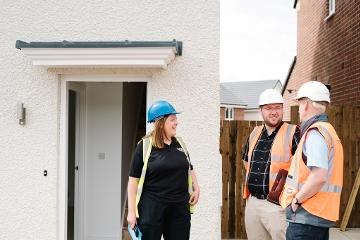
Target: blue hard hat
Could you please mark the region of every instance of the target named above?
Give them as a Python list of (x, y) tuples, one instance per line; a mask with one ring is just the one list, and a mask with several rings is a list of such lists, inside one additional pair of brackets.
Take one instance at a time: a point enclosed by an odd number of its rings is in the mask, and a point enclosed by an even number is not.
[(179, 114), (172, 105), (168, 102), (163, 100), (159, 100), (159, 101), (154, 102), (148, 110), (148, 121), (149, 123), (153, 122), (162, 117), (167, 115), (174, 114)]

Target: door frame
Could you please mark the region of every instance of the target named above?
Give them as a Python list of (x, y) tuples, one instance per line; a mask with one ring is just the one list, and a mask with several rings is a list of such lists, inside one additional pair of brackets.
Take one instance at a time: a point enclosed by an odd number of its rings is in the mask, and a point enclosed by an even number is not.
[[(68, 120), (68, 94), (70, 87), (76, 86), (76, 82), (148, 82), (151, 80), (151, 76), (147, 75), (117, 75), (113, 74), (109, 75), (69, 75), (65, 74), (63, 75), (59, 74), (59, 99), (60, 103), (59, 108), (59, 140), (58, 144), (59, 148), (58, 153), (58, 169), (57, 192), (57, 240), (67, 240), (67, 211), (68, 205), (67, 201), (68, 179)], [(79, 232), (78, 231), (79, 240), (84, 240), (85, 228), (84, 220), (85, 208), (83, 203), (78, 216), (80, 223), (78, 226)], [(81, 125), (78, 130), (80, 133), (80, 138), (83, 137), (83, 143), (85, 140), (85, 119), (83, 116), (84, 123), (80, 120), (79, 124)], [(77, 156), (81, 162), (81, 158), (83, 158), (83, 169), (84, 167), (84, 161), (85, 145), (86, 144), (82, 144), (84, 148), (78, 145), (82, 155)], [(78, 200), (84, 202), (84, 186), (80, 186), (81, 192)], [(83, 170), (79, 177), (81, 184), (85, 184), (85, 175)], [(85, 113), (85, 102), (80, 109), (80, 116)], [(146, 102), (149, 103), (150, 96), (147, 87), (146, 92)], [(85, 86), (84, 88), (83, 95), (80, 100), (83, 96), (85, 101)], [(78, 144), (78, 138), (75, 143)], [(75, 224), (75, 218), (74, 220), (74, 226)]]

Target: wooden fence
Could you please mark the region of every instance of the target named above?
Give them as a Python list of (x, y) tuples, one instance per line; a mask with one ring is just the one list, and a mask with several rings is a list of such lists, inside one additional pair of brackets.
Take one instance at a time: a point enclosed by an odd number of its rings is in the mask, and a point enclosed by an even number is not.
[[(245, 201), (242, 198), (242, 186), (244, 179), (245, 173), (241, 154), (243, 145), (253, 128), (257, 125), (261, 125), (263, 122), (249, 121), (221, 121), (220, 130), (220, 152), (222, 156), (222, 209), (221, 228), (222, 238), (246, 238), (244, 218)], [(341, 220), (353, 186), (357, 171), (360, 166), (360, 107), (335, 107), (331, 106), (327, 112), (329, 116), (330, 123), (334, 126), (342, 142), (344, 150), (344, 184), (341, 198), (340, 217)], [(349, 222), (348, 227), (360, 227), (360, 197), (357, 197)], [(295, 124), (299, 124), (298, 117), (298, 107), (292, 107), (291, 112), (291, 122)]]

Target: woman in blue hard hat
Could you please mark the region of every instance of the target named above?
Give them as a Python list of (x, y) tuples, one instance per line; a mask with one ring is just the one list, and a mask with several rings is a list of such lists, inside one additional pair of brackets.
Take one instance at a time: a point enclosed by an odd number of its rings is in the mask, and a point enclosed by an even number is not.
[(177, 117), (178, 113), (171, 104), (166, 101), (157, 101), (148, 109), (148, 121), (154, 124), (153, 130), (142, 139), (138, 144), (135, 151), (130, 169), (128, 188), (128, 212), (127, 221), (132, 229), (137, 225), (141, 231), (143, 240), (160, 240), (162, 235), (165, 240), (182, 240), (189, 239), (190, 233), (190, 214), (193, 210), (194, 205), (198, 202), (200, 190), (194, 170), (189, 158), (186, 147), (181, 138), (176, 136), (176, 129), (178, 124)]

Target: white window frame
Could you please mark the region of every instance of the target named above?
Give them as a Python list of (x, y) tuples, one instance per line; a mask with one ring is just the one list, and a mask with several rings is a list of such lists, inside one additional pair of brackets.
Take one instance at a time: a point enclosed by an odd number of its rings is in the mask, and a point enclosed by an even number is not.
[(335, 13), (336, 1), (337, 0), (330, 0), (328, 1), (329, 3), (329, 15), (331, 15)]
[(336, 0), (328, 0), (328, 15), (325, 19), (325, 21), (329, 19), (335, 14), (336, 8)]
[(225, 120), (234, 120), (234, 108), (232, 107), (225, 107)]

